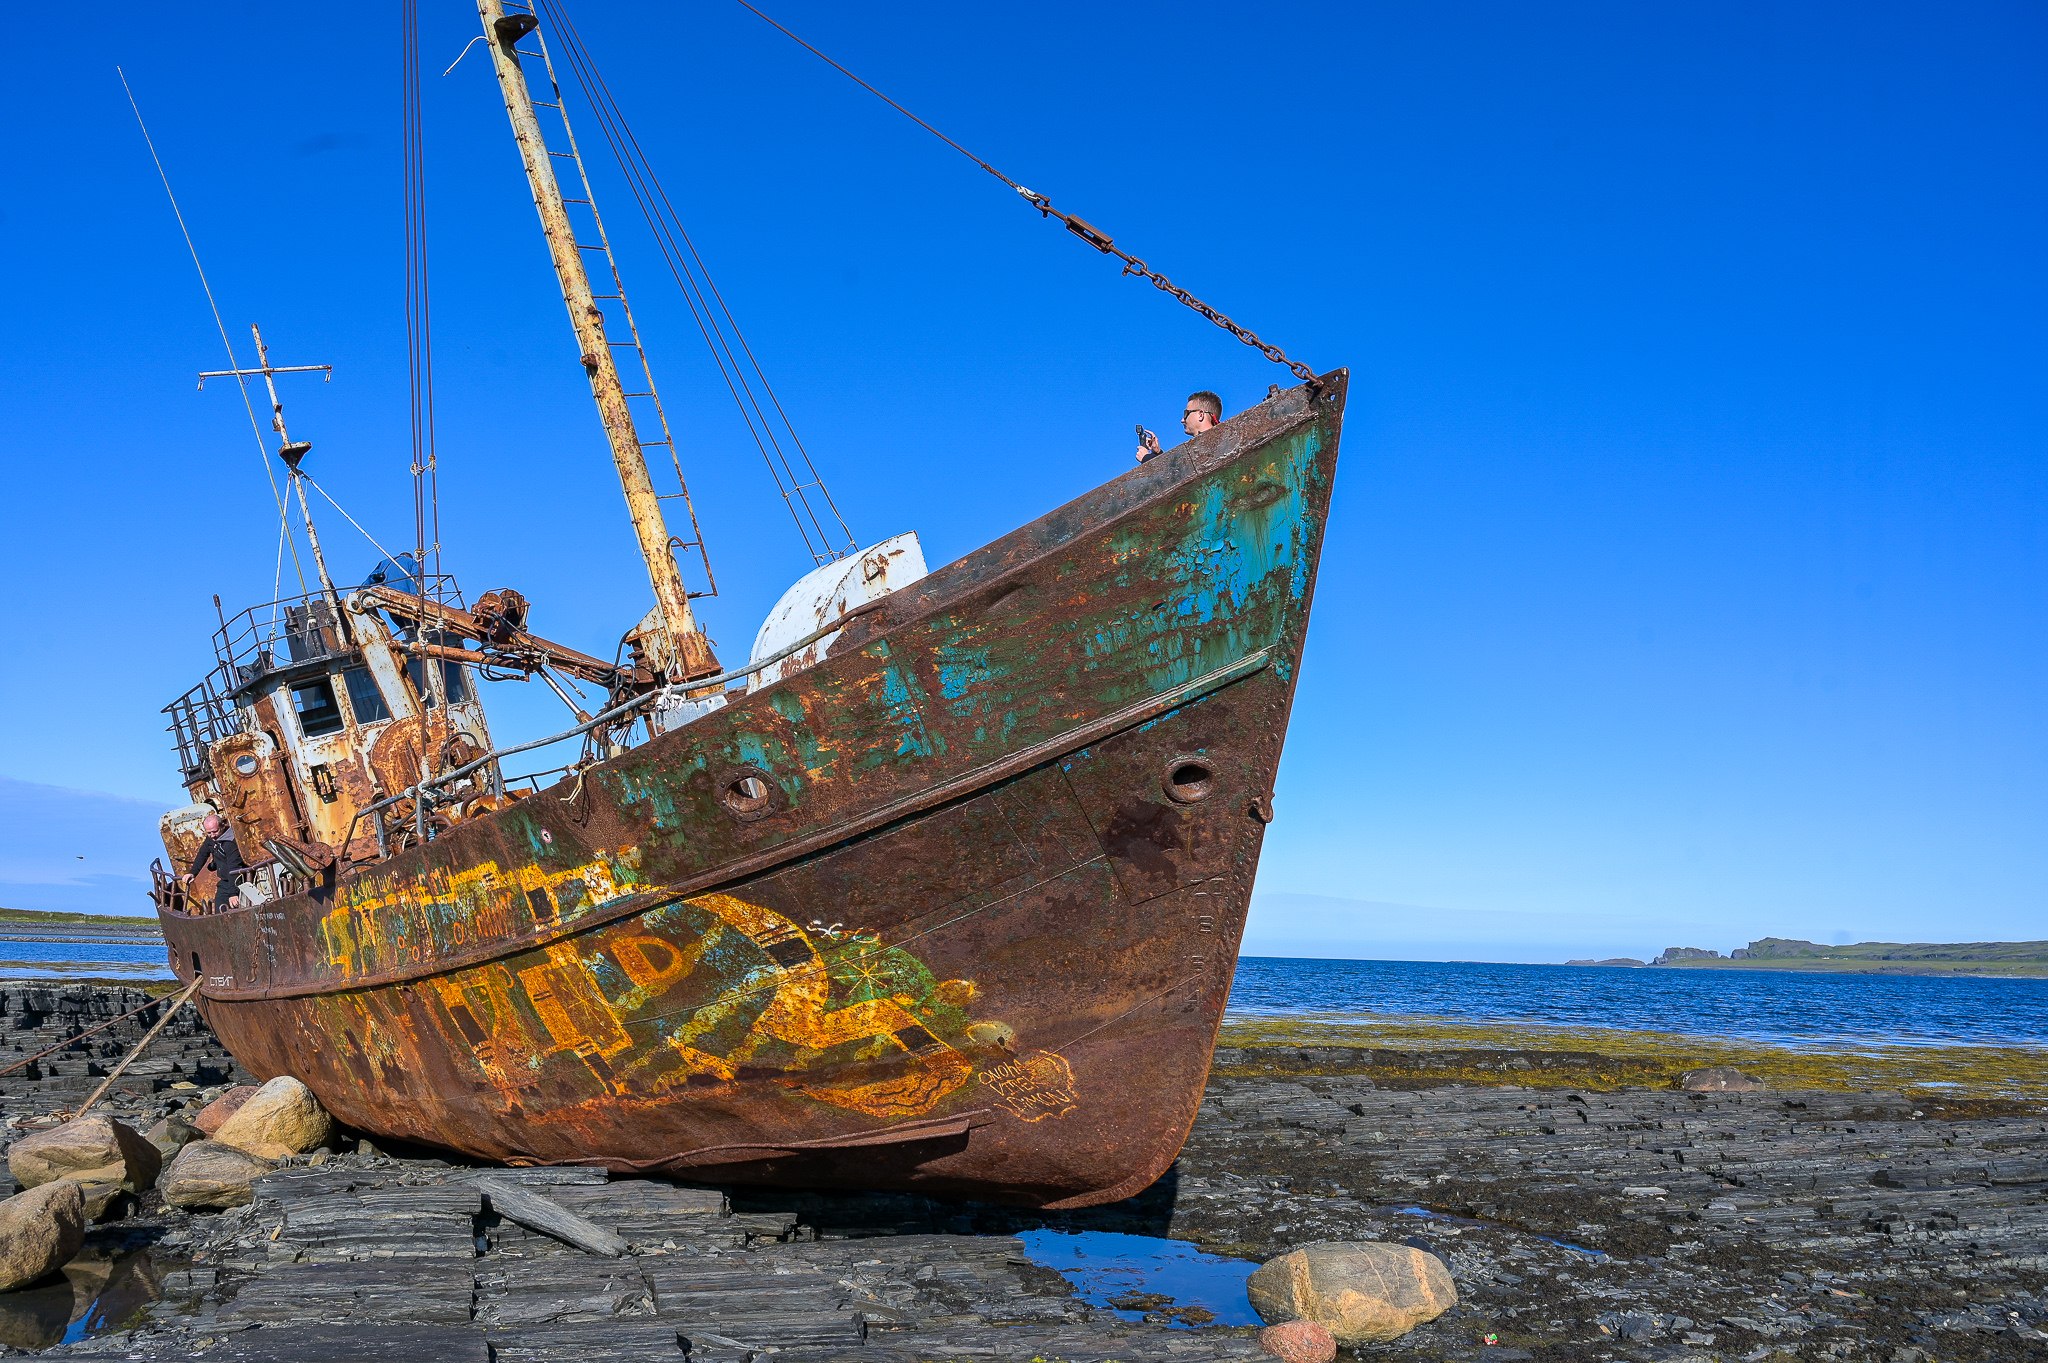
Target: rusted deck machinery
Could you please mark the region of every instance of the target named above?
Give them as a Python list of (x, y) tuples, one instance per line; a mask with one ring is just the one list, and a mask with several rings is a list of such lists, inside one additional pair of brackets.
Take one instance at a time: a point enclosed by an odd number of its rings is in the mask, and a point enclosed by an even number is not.
[[(190, 857), (195, 817), (218, 808), (256, 869), (222, 910), (174, 875), (160, 879), (159, 906), (173, 965), (226, 1045), (256, 1075), (295, 1074), (351, 1127), (502, 1160), (599, 1164), (727, 1181), (931, 1190), (1066, 1207), (1138, 1192), (1172, 1163), (1194, 1119), (1235, 961), (1295, 685), (1337, 456), (1347, 377), (1340, 370), (1283, 393), (958, 561), (823, 619), (827, 626), (749, 665), (743, 692), (704, 674), (708, 650), (660, 647), (619, 670), (524, 634), (523, 603), (496, 592), (472, 612), (430, 603), (419, 579), (321, 596), (290, 618), (289, 648), (249, 654), (223, 631), (223, 671), (178, 722), (194, 806), (166, 820), (173, 857)], [(513, 799), (474, 705), (471, 667), (577, 670), (666, 719), (629, 746), (598, 716), (588, 759), (552, 785)]]

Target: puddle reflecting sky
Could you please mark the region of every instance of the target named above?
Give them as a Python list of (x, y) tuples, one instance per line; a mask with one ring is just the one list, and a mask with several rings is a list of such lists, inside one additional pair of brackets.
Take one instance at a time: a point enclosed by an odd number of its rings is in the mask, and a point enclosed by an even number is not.
[(126, 1326), (150, 1303), (161, 1297), (161, 1276), (148, 1251), (117, 1253), (90, 1249), (66, 1265), (61, 1273), (26, 1289), (0, 1293), (0, 1344), (16, 1349), (41, 1350)]
[(1171, 1308), (1198, 1308), (1214, 1317), (1208, 1321), (1173, 1320), (1170, 1324), (1184, 1328), (1194, 1323), (1230, 1326), (1262, 1324), (1247, 1299), (1245, 1283), (1258, 1263), (1209, 1254), (1186, 1241), (1111, 1232), (1038, 1229), (1020, 1233), (1027, 1255), (1035, 1264), (1058, 1271), (1073, 1284), (1080, 1299), (1092, 1306), (1111, 1309), (1122, 1319), (1140, 1321), (1151, 1307), (1135, 1305), (1134, 1298), (1151, 1296), (1171, 1298)]

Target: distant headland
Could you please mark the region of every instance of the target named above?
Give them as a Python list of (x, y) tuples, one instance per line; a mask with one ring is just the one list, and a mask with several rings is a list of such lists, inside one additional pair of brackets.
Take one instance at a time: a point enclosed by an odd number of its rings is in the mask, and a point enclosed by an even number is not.
[(1868, 942), (1845, 945), (1829, 945), (1796, 939), (1761, 938), (1724, 956), (1717, 950), (1695, 947), (1670, 947), (1649, 961), (1626, 957), (1571, 960), (1567, 964), (1585, 966), (1768, 969), (1827, 972), (1931, 975), (2048, 977), (2048, 941), (1951, 943), (1947, 944)]
[(0, 907), (0, 941), (56, 941), (79, 940), (102, 941), (161, 941), (161, 931), (154, 915), (108, 915), (20, 909)]

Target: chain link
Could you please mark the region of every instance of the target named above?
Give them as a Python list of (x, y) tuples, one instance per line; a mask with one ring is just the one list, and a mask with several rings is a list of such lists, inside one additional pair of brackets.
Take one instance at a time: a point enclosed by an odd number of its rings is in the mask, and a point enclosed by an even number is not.
[(1123, 275), (1140, 277), (1229, 333), (1241, 342), (1259, 351), (1267, 360), (1284, 366), (1305, 383), (1314, 383), (1318, 377), (1308, 366), (1291, 358), (1279, 347), (1266, 341), (1152, 269), (1142, 260), (1116, 247), (1111, 238), (1083, 220), (1055, 208), (1047, 197), (1016, 184), (991, 168), (985, 167), (1009, 184), (1045, 217), (1059, 219), (1069, 231), (1103, 253), (1113, 256), (1123, 262)]
[(1044, 216), (1060, 219), (1067, 229), (1103, 253), (1113, 255), (1123, 262), (1125, 275), (1137, 275), (1261, 353), (1268, 360), (1286, 367), (1305, 383), (1313, 383), (1318, 376), (1305, 365), (1291, 359), (1279, 349), (1149, 268), (1143, 261), (1115, 247), (1111, 239), (1083, 220), (1055, 209), (1048, 198), (1026, 188), (802, 38), (746, 0), (737, 0), (738, 4), (841, 73), (857, 85), (1021, 195)]

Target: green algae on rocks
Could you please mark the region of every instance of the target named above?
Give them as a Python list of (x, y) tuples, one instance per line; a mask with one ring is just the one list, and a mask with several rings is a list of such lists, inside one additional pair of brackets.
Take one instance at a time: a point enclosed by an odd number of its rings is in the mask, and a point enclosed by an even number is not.
[(2048, 1103), (2048, 1049), (2022, 1047), (1856, 1044), (1826, 1051), (1742, 1040), (1679, 1033), (1520, 1022), (1481, 1022), (1423, 1015), (1311, 1013), (1225, 1019), (1215, 1069), (1225, 1075), (1362, 1072), (1386, 1086), (1427, 1087), (1456, 1083), (1609, 1091), (1626, 1087), (1671, 1087), (1687, 1069), (1732, 1065), (1777, 1090), (1895, 1091), (1939, 1101), (1960, 1099)]

